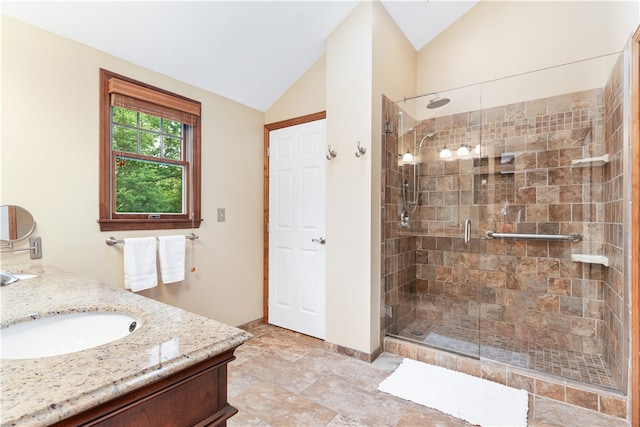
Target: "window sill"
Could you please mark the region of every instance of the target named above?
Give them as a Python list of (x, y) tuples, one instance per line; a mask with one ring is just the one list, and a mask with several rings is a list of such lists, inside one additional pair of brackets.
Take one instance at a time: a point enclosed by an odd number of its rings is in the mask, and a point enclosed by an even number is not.
[(199, 219), (192, 220), (188, 219), (181, 220), (171, 219), (159, 219), (155, 220), (141, 219), (102, 219), (97, 221), (100, 226), (100, 231), (113, 231), (136, 230), (153, 230), (176, 229), (185, 229), (198, 228), (203, 220)]

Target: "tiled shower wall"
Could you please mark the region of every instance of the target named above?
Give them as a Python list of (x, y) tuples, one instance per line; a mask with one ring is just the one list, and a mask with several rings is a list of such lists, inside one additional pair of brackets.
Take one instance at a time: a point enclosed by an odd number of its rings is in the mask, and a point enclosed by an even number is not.
[[(399, 185), (402, 179), (398, 168), (398, 142), (397, 131), (385, 133), (383, 144), (381, 165), (382, 171), (382, 228), (383, 236), (381, 249), (383, 270), (381, 279), (384, 305), (392, 311), (388, 313), (383, 309), (385, 332), (395, 334), (415, 318), (415, 307), (414, 298), (415, 294), (416, 272), (415, 254), (416, 250), (416, 237), (406, 234), (400, 235), (399, 216), (399, 206), (401, 191)], [(398, 124), (397, 120), (399, 109), (392, 101), (384, 96), (383, 103), (383, 121), (389, 122), (390, 117), (393, 125), (396, 130)]]
[[(412, 166), (399, 166), (398, 157), (414, 139), (410, 132), (399, 136), (398, 105), (385, 98), (383, 117), (393, 124), (394, 131), (385, 134), (384, 183), (384, 278), (385, 304), (391, 306), (392, 316), (385, 319), (387, 332), (395, 334), (416, 318), (451, 327), (480, 331), (484, 335), (526, 341), (542, 347), (605, 355), (616, 379), (620, 380), (625, 363), (625, 355), (619, 343), (623, 336), (623, 291), (622, 268), (572, 262), (571, 253), (607, 255), (622, 262), (621, 168), (614, 140), (622, 147), (620, 101), (622, 93), (618, 79), (613, 77), (607, 87), (415, 122), (417, 142), (429, 132), (435, 132), (435, 138), (427, 139), (420, 153), (420, 178), (419, 207), (411, 216), (409, 229), (400, 228), (399, 215), (403, 208), (401, 184), (404, 175), (411, 182)], [(485, 230), (510, 233), (558, 234), (581, 233), (584, 241), (577, 243), (496, 239), (486, 240)], [(461, 143), (473, 148), (479, 143), (482, 148), (481, 158), (446, 161), (438, 159), (438, 152), (446, 146), (454, 151)], [(604, 166), (574, 167), (570, 160), (599, 156), (608, 152), (614, 161)], [(466, 218), (472, 221), (472, 241), (463, 243), (463, 225)]]
[(611, 161), (604, 169), (604, 254), (608, 257), (610, 265), (605, 271), (604, 284), (603, 330), (605, 360), (618, 384), (624, 384), (626, 376), (628, 344), (628, 331), (625, 327), (625, 318), (627, 311), (625, 303), (625, 288), (627, 284), (624, 277), (624, 260), (623, 251), (625, 234), (623, 217), (625, 180), (630, 178), (623, 175), (623, 162), (625, 142), (624, 121), (624, 61), (621, 55), (604, 90), (604, 136), (606, 143), (606, 151), (609, 155)]

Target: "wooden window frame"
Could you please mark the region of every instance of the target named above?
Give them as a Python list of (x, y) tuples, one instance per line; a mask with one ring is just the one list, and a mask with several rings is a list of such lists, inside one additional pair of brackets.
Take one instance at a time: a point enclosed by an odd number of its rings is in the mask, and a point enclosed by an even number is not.
[[(99, 186), (99, 221), (100, 231), (174, 229), (199, 228), (201, 221), (201, 133), (200, 102), (196, 101), (100, 68), (99, 123), (100, 134)], [(113, 214), (112, 209), (112, 185), (115, 181), (112, 168), (113, 154), (111, 143), (111, 93), (123, 93), (140, 101), (150, 104), (157, 104), (159, 109), (165, 107), (175, 112), (184, 113), (190, 117), (192, 130), (191, 155), (187, 169), (187, 182), (186, 213), (181, 215), (167, 214), (159, 217), (143, 218), (138, 215), (123, 218), (122, 214)]]

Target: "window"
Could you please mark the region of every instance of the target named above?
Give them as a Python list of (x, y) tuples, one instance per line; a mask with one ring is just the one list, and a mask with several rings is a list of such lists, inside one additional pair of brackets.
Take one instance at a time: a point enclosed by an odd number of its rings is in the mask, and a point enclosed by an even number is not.
[(195, 228), (201, 223), (200, 201), (200, 103), (104, 70), (100, 70), (100, 217), (99, 222), (101, 231), (122, 230)]

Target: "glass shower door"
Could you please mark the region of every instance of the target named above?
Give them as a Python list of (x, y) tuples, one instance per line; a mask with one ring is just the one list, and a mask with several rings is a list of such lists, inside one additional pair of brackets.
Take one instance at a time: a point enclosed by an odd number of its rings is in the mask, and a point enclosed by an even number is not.
[[(403, 310), (403, 322), (398, 322), (395, 333), (399, 336), (437, 348), (479, 358), (480, 293), (486, 277), (478, 272), (477, 246), (481, 244), (477, 230), (479, 210), (474, 204), (473, 180), (474, 160), (480, 156), (480, 141), (479, 86), (406, 100), (396, 103), (398, 120), (397, 161), (397, 174), (390, 173), (397, 181), (398, 215), (396, 225), (398, 238), (414, 248), (415, 270), (414, 283), (403, 288), (402, 295), (411, 294), (410, 310)], [(451, 114), (461, 108), (469, 112)]]
[[(623, 315), (628, 296), (628, 278), (625, 272), (629, 216), (628, 95), (630, 82), (628, 56), (620, 52), (465, 87), (384, 104), (386, 117), (385, 200), (385, 273), (386, 333), (443, 350), (491, 360), (612, 389), (624, 389), (627, 383), (628, 316)], [(409, 150), (412, 160), (403, 163), (402, 156)], [(580, 234), (579, 241), (562, 237)]]

